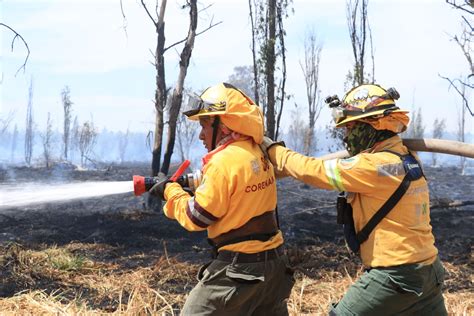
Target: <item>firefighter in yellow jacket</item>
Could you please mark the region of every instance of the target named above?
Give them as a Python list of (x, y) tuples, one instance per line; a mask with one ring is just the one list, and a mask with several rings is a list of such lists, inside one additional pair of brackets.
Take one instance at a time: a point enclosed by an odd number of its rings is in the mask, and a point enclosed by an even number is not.
[(326, 160), (301, 155), (265, 138), (262, 147), (268, 154), (277, 171), (317, 187), (342, 192), (338, 199), (338, 222), (343, 224), (347, 245), (356, 253), (360, 255), (366, 271), (349, 289), (340, 302), (331, 306), (330, 315), (447, 315), (441, 290), (444, 277), (444, 270), (438, 258), (430, 223), (429, 194), (428, 186), (417, 157), (404, 146), (398, 134), (405, 130), (409, 121), (407, 111), (399, 110), (394, 101), (400, 97), (394, 88), (386, 90), (378, 85), (361, 85), (349, 91), (341, 102), (337, 96), (326, 98), (332, 110), (337, 127), (345, 128), (344, 142), (351, 158)]
[(167, 217), (177, 220), (188, 231), (198, 231), (207, 230), (208, 238), (214, 249), (214, 260), (200, 269), (198, 277), (199, 282), (189, 295), (182, 311), (182, 315), (288, 315), (287, 302), (294, 280), (283, 251), (283, 237), (278, 225), (276, 213), (277, 193), (273, 167), (265, 158), (259, 146), (263, 139), (264, 129), (262, 112), (254, 102), (241, 91), (226, 82), (207, 88), (200, 96), (191, 97), (184, 114), (191, 120), (199, 120), (202, 129), (199, 136), (209, 153), (203, 157), (202, 180), (192, 196), (177, 183), (164, 181), (154, 186), (150, 192), (162, 196), (166, 201), (164, 212)]

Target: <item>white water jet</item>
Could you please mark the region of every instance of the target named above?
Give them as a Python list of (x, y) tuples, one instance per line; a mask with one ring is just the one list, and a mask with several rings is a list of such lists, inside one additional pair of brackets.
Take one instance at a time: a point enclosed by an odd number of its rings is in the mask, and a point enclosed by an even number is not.
[(61, 201), (65, 201), (79, 199), (97, 197), (101, 196), (133, 192), (133, 181), (102, 181), (98, 182), (84, 182), (61, 184), (39, 183), (0, 183), (0, 208), (22, 206)]

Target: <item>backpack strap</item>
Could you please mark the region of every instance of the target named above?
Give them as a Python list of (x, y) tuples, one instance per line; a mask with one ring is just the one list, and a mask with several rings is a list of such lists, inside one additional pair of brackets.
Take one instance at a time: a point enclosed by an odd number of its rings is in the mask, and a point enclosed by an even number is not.
[(420, 165), (416, 159), (409, 153), (408, 155), (401, 155), (401, 154), (386, 150), (385, 152), (391, 153), (400, 157), (403, 163), (405, 170), (406, 174), (403, 179), (401, 183), (395, 191), (376, 213), (372, 217), (362, 229), (362, 230), (358, 232), (356, 236), (359, 243), (361, 244), (367, 240), (370, 234), (373, 230), (378, 224), (395, 206), (400, 200), (406, 192), (411, 182), (420, 179), (424, 175)]

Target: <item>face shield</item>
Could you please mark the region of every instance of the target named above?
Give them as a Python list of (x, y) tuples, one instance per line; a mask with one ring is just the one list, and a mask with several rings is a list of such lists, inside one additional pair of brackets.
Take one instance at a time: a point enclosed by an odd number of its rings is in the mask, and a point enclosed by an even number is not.
[(188, 100), (182, 113), (188, 117), (190, 117), (199, 114), (206, 113), (210, 113), (220, 111), (224, 111), (226, 106), (226, 102), (222, 101), (218, 103), (211, 103), (207, 102), (196, 94), (192, 93), (188, 95)]

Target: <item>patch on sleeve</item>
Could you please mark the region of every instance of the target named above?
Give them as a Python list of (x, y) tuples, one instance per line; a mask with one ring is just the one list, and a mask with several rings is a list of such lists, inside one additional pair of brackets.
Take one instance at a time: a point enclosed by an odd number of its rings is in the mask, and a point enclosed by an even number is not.
[(378, 176), (397, 176), (404, 175), (405, 171), (402, 163), (396, 163), (394, 164), (389, 164), (381, 165), (377, 167)]
[(258, 175), (260, 171), (260, 165), (257, 159), (255, 159), (250, 162), (251, 164), (251, 168), (254, 173)]
[(339, 160), (339, 165), (341, 169), (349, 170), (350, 169), (354, 167), (359, 161), (360, 160), (358, 156), (354, 156), (349, 158)]

